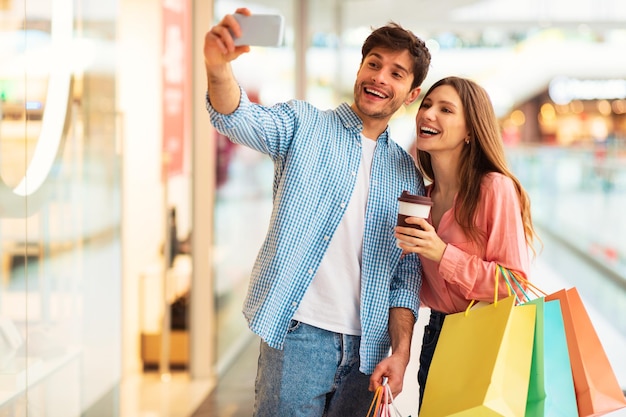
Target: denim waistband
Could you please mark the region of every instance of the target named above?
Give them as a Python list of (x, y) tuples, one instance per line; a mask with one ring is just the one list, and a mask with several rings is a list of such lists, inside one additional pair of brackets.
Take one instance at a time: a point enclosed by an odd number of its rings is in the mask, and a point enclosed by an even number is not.
[(442, 326), (446, 315), (446, 313), (439, 312), (434, 310), (431, 310), (429, 325), (436, 328), (441, 329)]

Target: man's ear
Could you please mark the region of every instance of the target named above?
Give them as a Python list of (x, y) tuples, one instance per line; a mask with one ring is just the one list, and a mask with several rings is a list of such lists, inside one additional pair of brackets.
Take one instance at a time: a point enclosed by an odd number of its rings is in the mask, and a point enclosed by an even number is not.
[(416, 87), (410, 92), (405, 101), (405, 105), (409, 105), (411, 104), (418, 98), (421, 91), (421, 87)]

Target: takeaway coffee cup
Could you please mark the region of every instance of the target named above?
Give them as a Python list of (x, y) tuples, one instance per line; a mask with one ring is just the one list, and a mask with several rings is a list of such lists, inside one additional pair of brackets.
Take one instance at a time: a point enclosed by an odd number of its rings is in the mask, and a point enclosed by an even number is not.
[(430, 197), (414, 195), (411, 194), (407, 191), (403, 191), (401, 195), (398, 199), (399, 205), (398, 209), (397, 224), (398, 226), (409, 227), (420, 229), (420, 227), (414, 224), (405, 223), (408, 217), (413, 217), (428, 218), (432, 205), (432, 201)]

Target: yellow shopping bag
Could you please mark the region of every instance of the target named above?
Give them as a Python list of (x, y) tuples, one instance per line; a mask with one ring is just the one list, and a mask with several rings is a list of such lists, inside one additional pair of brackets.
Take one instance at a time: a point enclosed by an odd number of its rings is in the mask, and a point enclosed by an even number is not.
[[(441, 417), (445, 416), (466, 417), (488, 417), (493, 416), (516, 417), (524, 417), (528, 390), (534, 335), (536, 309), (535, 305), (515, 305), (516, 297), (512, 295), (502, 300), (496, 300), (493, 304), (446, 316), (429, 371), (419, 417)], [(497, 295), (497, 279), (495, 293)]]

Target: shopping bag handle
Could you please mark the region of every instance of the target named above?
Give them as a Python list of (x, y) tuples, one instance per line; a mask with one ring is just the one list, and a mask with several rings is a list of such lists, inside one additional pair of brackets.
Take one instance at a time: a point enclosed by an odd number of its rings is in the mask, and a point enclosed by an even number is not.
[[(517, 304), (524, 303), (526, 301), (530, 301), (530, 297), (526, 291), (523, 287), (515, 277), (517, 276), (514, 272), (498, 264), (497, 267), (500, 271), (509, 289), (512, 290), (515, 296)], [(524, 297), (522, 300), (516, 291), (513, 284), (515, 284), (515, 287), (520, 290)]]
[[(513, 271), (500, 265), (498, 265), (501, 269), (506, 281), (508, 286), (512, 288), (512, 282), (525, 295), (526, 301), (530, 301), (531, 297), (529, 296), (528, 292), (532, 292), (535, 296), (539, 298), (547, 296), (548, 294), (527, 279), (520, 276), (520, 275)], [(516, 295), (518, 302), (523, 302), (517, 297), (517, 293)], [(526, 284), (527, 290), (522, 286)]]
[(367, 412), (366, 417), (402, 417), (401, 413), (394, 404), (394, 398), (390, 388), (385, 379), (382, 385), (378, 386), (375, 392), (374, 397)]
[[(495, 270), (495, 276), (494, 297), (494, 301), (493, 303), (494, 307), (497, 307), (498, 299), (498, 292), (499, 282), (498, 271), (502, 275), (505, 280), (507, 284), (507, 288), (508, 296), (512, 295), (511, 285), (508, 282), (507, 278), (499, 267), (501, 265), (497, 264)], [(465, 316), (467, 316), (470, 310), (477, 300), (472, 299), (467, 307), (465, 312)]]
[(383, 386), (381, 385), (376, 388), (371, 404), (365, 417), (376, 417), (376, 411), (379, 409), (382, 395)]
[[(386, 401), (388, 398), (387, 405), (388, 403), (387, 413), (387, 417), (392, 417), (396, 416), (397, 417), (402, 417), (402, 415), (398, 409), (395, 405), (395, 402), (391, 389), (388, 384), (384, 380), (383, 384), (386, 395)], [(394, 415), (393, 416), (392, 413), (393, 412)]]

